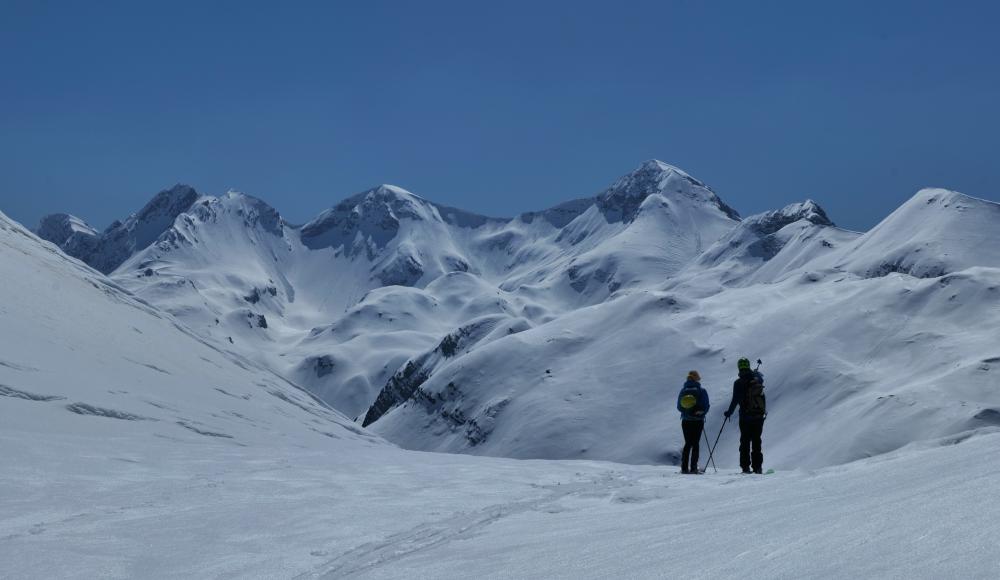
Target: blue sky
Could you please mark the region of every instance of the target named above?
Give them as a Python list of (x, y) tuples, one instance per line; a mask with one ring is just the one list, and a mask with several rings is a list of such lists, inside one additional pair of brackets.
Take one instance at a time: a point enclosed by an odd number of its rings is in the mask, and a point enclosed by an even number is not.
[(843, 226), (866, 230), (923, 186), (946, 187), (989, 199), (1000, 199), (1000, 41), (995, 30), (1000, 10), (993, 2), (542, 2), (57, 2), (0, 0), (0, 210), (30, 225), (46, 212), (70, 211), (101, 227), (140, 208), (155, 192), (180, 181), (212, 195), (234, 188), (266, 199), (292, 221), (304, 221), (348, 195), (387, 181), (436, 201), (491, 215), (511, 215), (597, 192), (647, 158), (661, 158), (704, 180), (745, 216), (811, 196)]

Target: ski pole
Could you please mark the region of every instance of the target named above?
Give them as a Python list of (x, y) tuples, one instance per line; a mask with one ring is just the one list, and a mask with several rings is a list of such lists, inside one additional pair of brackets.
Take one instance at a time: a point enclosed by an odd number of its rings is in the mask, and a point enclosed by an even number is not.
[[(717, 473), (717, 468), (710, 454), (709, 460), (706, 464), (706, 472), (710, 462), (713, 468), (715, 473)], [(702, 434), (704, 435), (707, 446), (710, 450), (711, 446), (708, 438), (707, 433), (704, 428), (704, 423), (703, 425)]]
[(720, 430), (716, 440), (710, 451), (709, 460), (714, 465), (713, 459), (714, 453), (715, 448), (716, 448), (722, 433), (730, 417), (726, 417)]

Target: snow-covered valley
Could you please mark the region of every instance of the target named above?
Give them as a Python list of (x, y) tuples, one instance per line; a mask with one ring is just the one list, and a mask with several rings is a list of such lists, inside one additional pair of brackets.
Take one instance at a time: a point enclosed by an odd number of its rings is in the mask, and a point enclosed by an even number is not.
[[(1000, 514), (986, 496), (1000, 474), (1000, 393), (996, 376), (1000, 369), (1000, 205), (943, 190), (923, 190), (867, 234), (842, 230), (811, 200), (744, 220), (701, 181), (662, 162), (651, 160), (595, 196), (511, 219), (489, 218), (434, 204), (397, 187), (384, 185), (346, 200), (302, 227), (290, 224), (264, 202), (239, 193), (207, 198), (182, 185), (162, 192), (138, 213), (100, 233), (73, 216), (52, 215), (33, 233), (0, 214), (0, 436), (8, 455), (0, 475), (0, 577), (544, 578), (665, 577), (995, 577), (1000, 574)], [(674, 404), (685, 372), (698, 368), (713, 401), (707, 428), (714, 436), (731, 391), (737, 357), (763, 358), (770, 412), (765, 431), (765, 465), (778, 471), (763, 477), (736, 476), (737, 428), (726, 427), (716, 454), (719, 471), (695, 479), (676, 474), (681, 435)]]

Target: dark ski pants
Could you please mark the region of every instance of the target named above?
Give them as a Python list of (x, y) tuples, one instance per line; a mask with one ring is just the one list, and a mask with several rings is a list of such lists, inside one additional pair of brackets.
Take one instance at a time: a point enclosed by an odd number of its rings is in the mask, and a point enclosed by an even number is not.
[(699, 463), (700, 440), (704, 425), (704, 421), (682, 421), (682, 426), (685, 442), (682, 454), (682, 461), (681, 466), (684, 473), (697, 470)]
[(739, 423), (741, 436), (740, 439), (740, 466), (745, 471), (752, 467), (754, 471), (761, 471), (763, 462), (762, 445), (762, 433), (764, 421), (741, 420)]

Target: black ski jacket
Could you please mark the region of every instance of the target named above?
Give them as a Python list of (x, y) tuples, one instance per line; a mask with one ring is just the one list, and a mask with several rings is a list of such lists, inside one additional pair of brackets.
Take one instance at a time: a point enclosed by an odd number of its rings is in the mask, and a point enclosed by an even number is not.
[(741, 422), (745, 421), (754, 422), (763, 422), (766, 418), (762, 416), (747, 416), (742, 408), (742, 403), (749, 387), (750, 380), (754, 377), (753, 371), (748, 369), (740, 370), (739, 378), (733, 382), (733, 396), (727, 412), (731, 414), (738, 405), (740, 406), (740, 412), (739, 419)]

